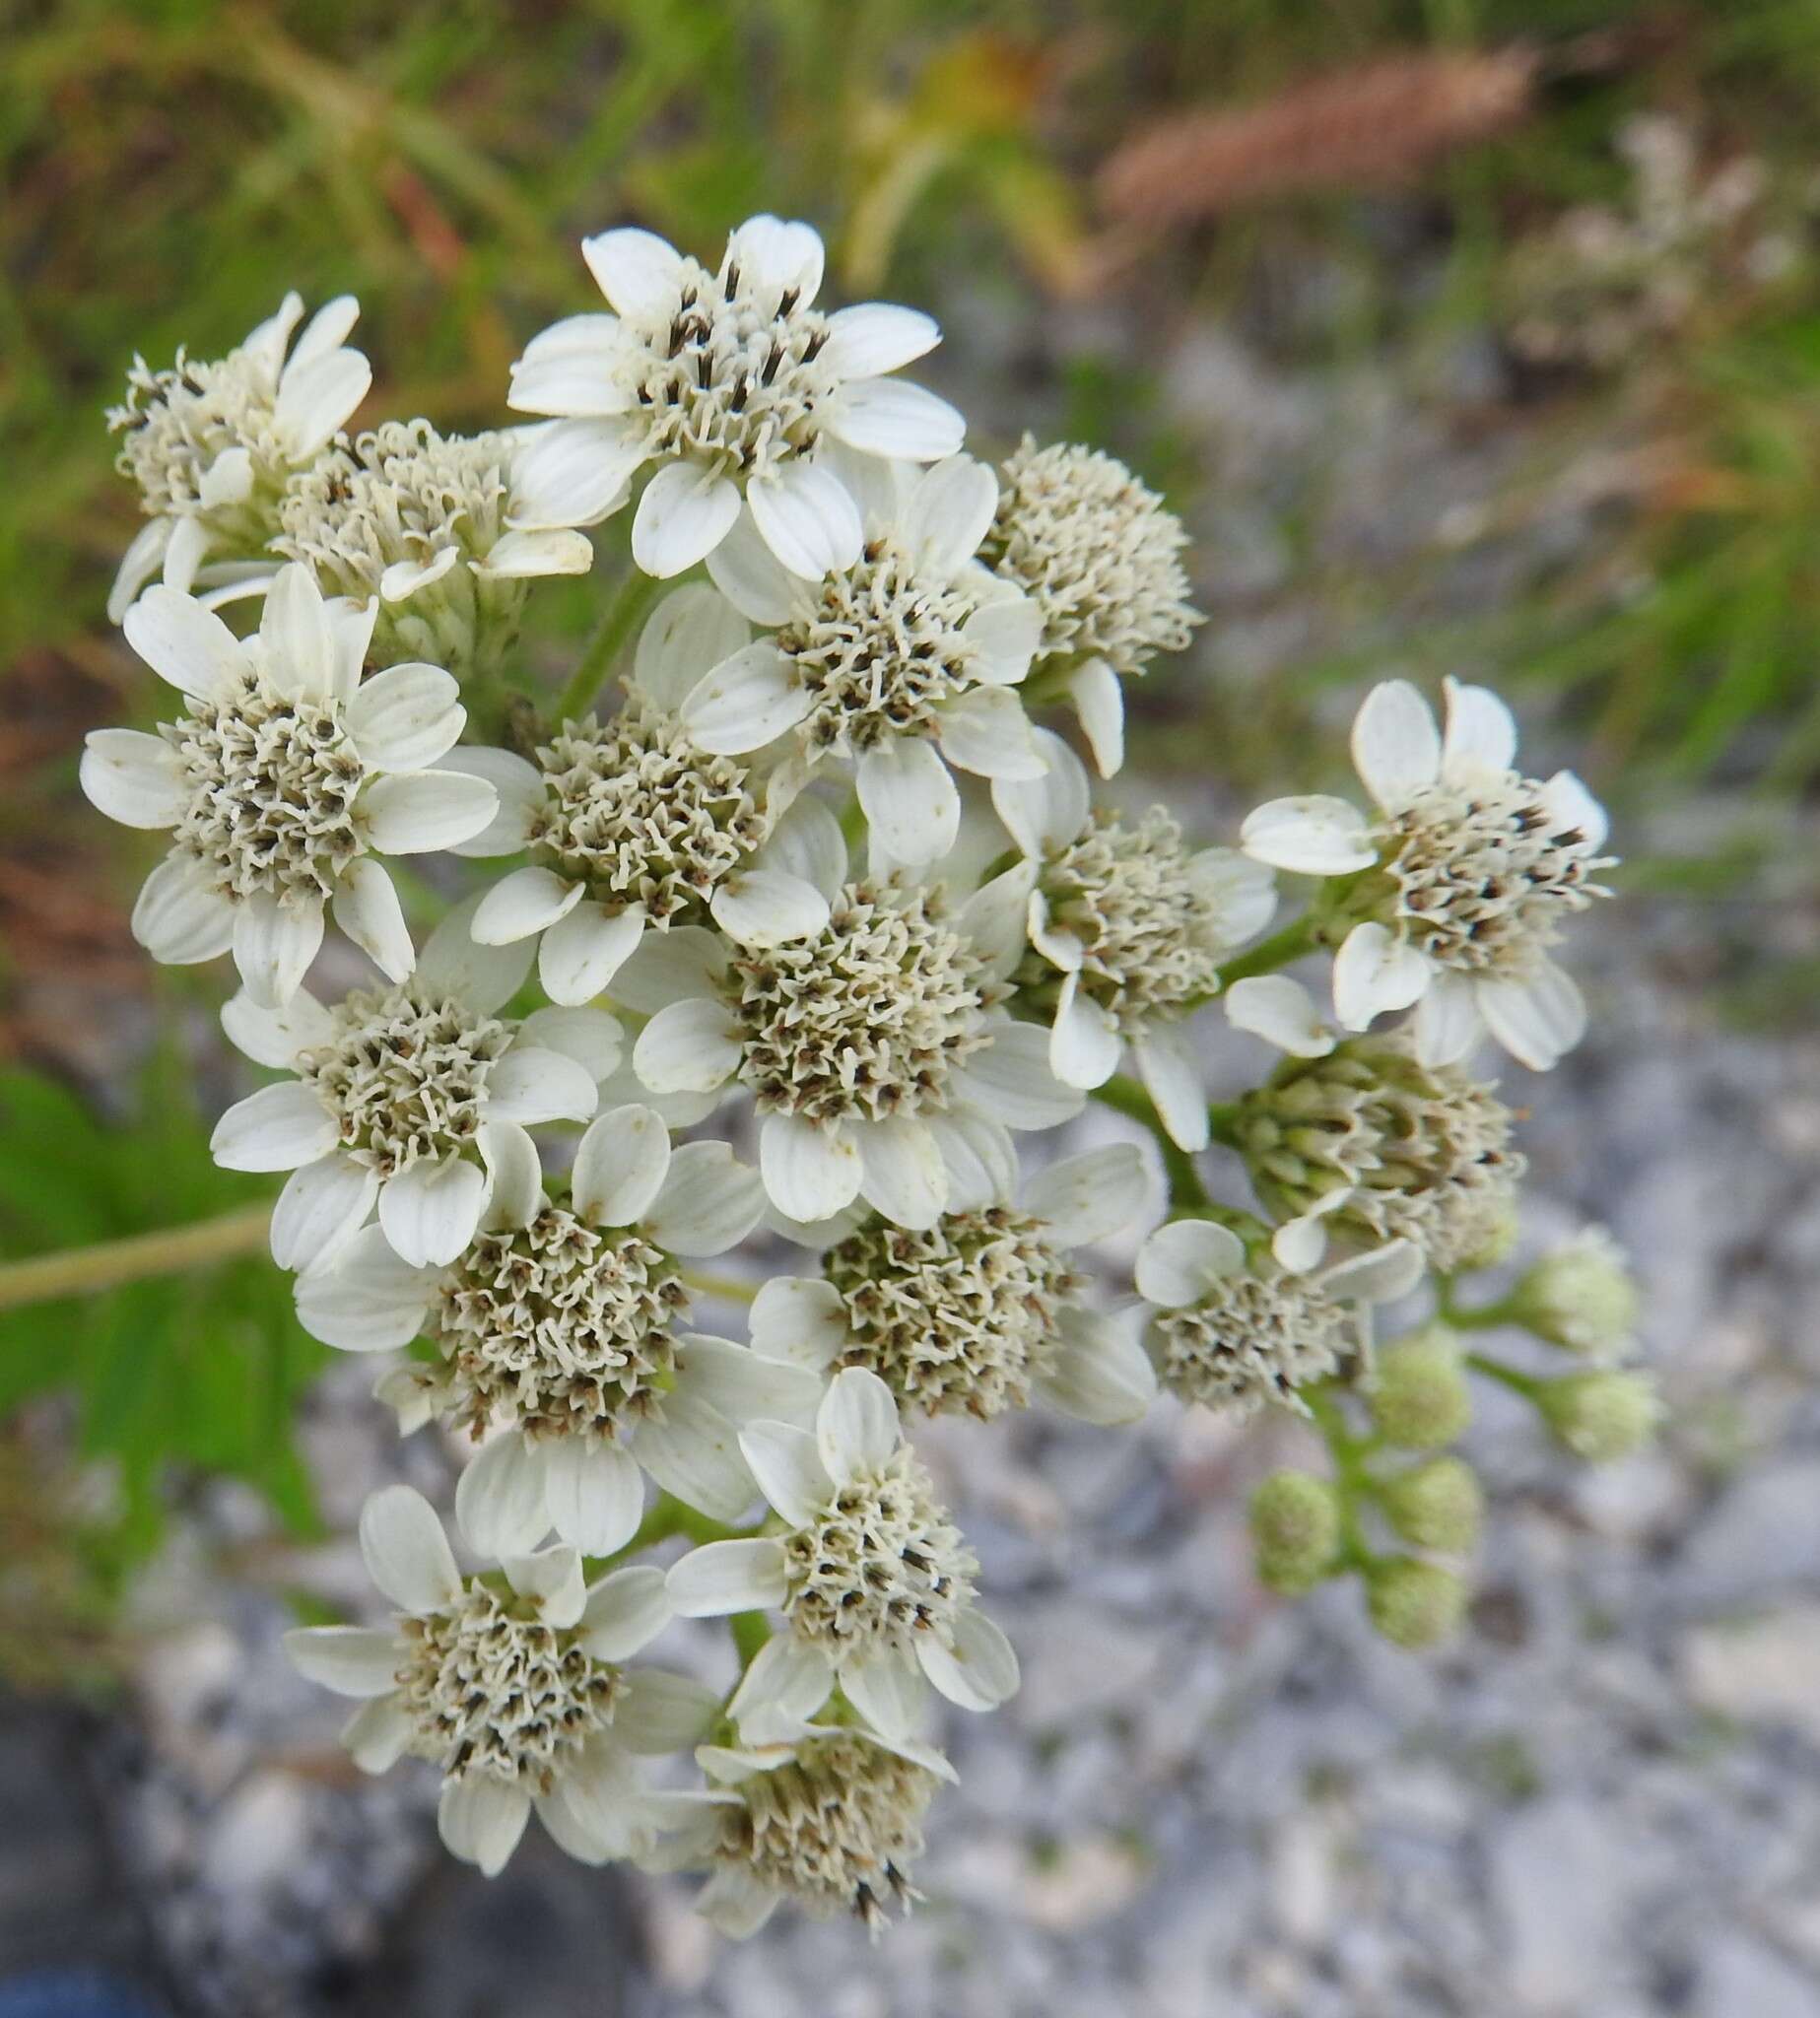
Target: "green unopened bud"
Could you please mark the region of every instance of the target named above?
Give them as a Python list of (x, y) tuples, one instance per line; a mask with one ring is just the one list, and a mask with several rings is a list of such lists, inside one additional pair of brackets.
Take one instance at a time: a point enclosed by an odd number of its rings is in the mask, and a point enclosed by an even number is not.
[(1518, 1214), (1514, 1200), (1506, 1194), (1487, 1197), (1470, 1234), (1462, 1234), (1457, 1267), (1469, 1271), (1496, 1267), (1508, 1259), (1516, 1246), (1518, 1233)]
[(1381, 1505), (1391, 1526), (1403, 1540), (1450, 1555), (1467, 1555), (1477, 1546), (1484, 1508), (1483, 1493), (1475, 1473), (1462, 1459), (1449, 1456), (1429, 1460), (1382, 1482)]
[(1451, 1443), (1461, 1435), (1470, 1421), (1471, 1405), (1456, 1335), (1443, 1323), (1433, 1322), (1395, 1342), (1380, 1355), (1370, 1404), (1377, 1427), (1393, 1446), (1414, 1449), (1433, 1448)]
[(1458, 1627), (1467, 1598), (1467, 1585), (1455, 1572), (1412, 1557), (1392, 1557), (1379, 1562), (1368, 1574), (1368, 1605), (1373, 1625), (1383, 1638), (1409, 1650), (1430, 1647), (1451, 1635)]
[(1313, 1587), (1331, 1567), (1339, 1547), (1341, 1507), (1331, 1483), (1302, 1471), (1284, 1470), (1273, 1473), (1256, 1488), (1250, 1500), (1249, 1514), (1258, 1580), (1268, 1587), (1286, 1595), (1298, 1595)]
[(1662, 1410), (1653, 1379), (1640, 1372), (1600, 1371), (1574, 1375), (1540, 1383), (1537, 1392), (1538, 1405), (1555, 1437), (1569, 1449), (1587, 1462), (1609, 1462), (1634, 1452), (1652, 1436)]
[(1410, 1240), (1438, 1269), (1484, 1265), (1477, 1256), (1493, 1246), (1525, 1164), (1510, 1143), (1513, 1116), (1491, 1087), (1475, 1082), (1457, 1067), (1421, 1065), (1406, 1035), (1387, 1033), (1348, 1039), (1320, 1058), (1290, 1058), (1239, 1104), (1233, 1135), (1261, 1198), (1279, 1220), (1326, 1209), (1328, 1231), (1343, 1243), (1367, 1249), (1400, 1238)]
[(1512, 1316), (1544, 1339), (1564, 1349), (1593, 1357), (1613, 1351), (1626, 1340), (1636, 1325), (1641, 1296), (1622, 1249), (1603, 1229), (1589, 1229), (1534, 1265), (1518, 1282), (1509, 1305)]

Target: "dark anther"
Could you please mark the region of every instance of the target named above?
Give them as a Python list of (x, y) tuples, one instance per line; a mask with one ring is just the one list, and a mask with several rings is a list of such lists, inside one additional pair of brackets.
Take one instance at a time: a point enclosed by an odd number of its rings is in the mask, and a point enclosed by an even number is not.
[(799, 290), (794, 288), (785, 291), (779, 298), (776, 313), (779, 318), (786, 317), (793, 311), (799, 298)]
[(761, 375), (761, 382), (768, 387), (772, 384), (782, 361), (783, 354), (782, 347), (774, 341)]

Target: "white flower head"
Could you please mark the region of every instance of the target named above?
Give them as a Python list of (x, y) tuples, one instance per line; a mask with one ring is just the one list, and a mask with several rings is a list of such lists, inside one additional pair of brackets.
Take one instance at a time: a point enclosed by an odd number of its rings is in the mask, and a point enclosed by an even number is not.
[(810, 1416), (823, 1388), (816, 1377), (690, 1329), (690, 1299), (677, 1260), (723, 1251), (745, 1239), (759, 1219), (764, 1199), (756, 1174), (737, 1163), (724, 1143), (704, 1141), (673, 1148), (663, 1122), (648, 1107), (629, 1106), (600, 1114), (580, 1139), (566, 1202), (547, 1194), (534, 1146), (520, 1129), (496, 1138), (492, 1189), (480, 1227), (461, 1253), (440, 1267), (414, 1268), (398, 1258), (378, 1226), (358, 1232), (331, 1267), (306, 1272), (297, 1286), (298, 1316), (309, 1333), (342, 1350), (384, 1353), (424, 1336), (438, 1349), (437, 1364), (410, 1363), (380, 1382), (408, 1429), (435, 1416), (478, 1439), (497, 1429), (461, 1475), (456, 1506), (475, 1545), (498, 1555), (532, 1549), (551, 1531), (593, 1557), (611, 1555), (631, 1541), (642, 1514), (644, 1476), (716, 1519), (737, 1519), (758, 1492), (735, 1445), (738, 1425), (755, 1417)]
[(963, 1412), (983, 1420), (1028, 1403), (1033, 1390), (1067, 1413), (1101, 1424), (1136, 1421), (1154, 1397), (1156, 1382), (1149, 1361), (1125, 1328), (1081, 1302), (1087, 1280), (1068, 1265), (1071, 1249), (1112, 1237), (1132, 1223), (1148, 1201), (1149, 1183), (1142, 1158), (1131, 1144), (1114, 1144), (1065, 1159), (1037, 1175), (1014, 1204), (1015, 1169), (1007, 1138), (977, 1130), (976, 1141), (996, 1169), (988, 1184), (972, 1193), (961, 1187), (932, 1227), (912, 1231), (871, 1217), (823, 1254), (821, 1278), (781, 1276), (767, 1282), (751, 1310), (753, 1347), (763, 1356), (818, 1372), (861, 1366), (883, 1378), (903, 1408), (926, 1415)]
[(647, 1808), (668, 1832), (656, 1853), (640, 1858), (647, 1868), (704, 1869), (711, 1874), (696, 1901), (696, 1909), (724, 1935), (742, 1939), (757, 1931), (780, 1904), (793, 1904), (817, 1917), (853, 1915), (876, 1936), (895, 1908), (907, 1910), (920, 1898), (909, 1874), (923, 1846), (921, 1822), (940, 1783), (957, 1776), (939, 1751), (911, 1739), (888, 1739), (861, 1718), (839, 1724), (802, 1723), (771, 1742), (701, 1746), (696, 1756), (712, 1784), (706, 1792), (648, 1796)]
[(1287, 976), (1268, 976), (1237, 984), (1244, 993), (1233, 1020), (1242, 1027), (1287, 1039), (1290, 1054), (1267, 1081), (1238, 1102), (1234, 1136), (1258, 1195), (1274, 1217), (1307, 1229), (1277, 1236), (1303, 1267), (1315, 1265), (1330, 1234), (1365, 1249), (1406, 1238), (1443, 1273), (1480, 1264), (1503, 1235), (1527, 1161), (1511, 1146), (1513, 1115), (1492, 1088), (1451, 1065), (1423, 1066), (1408, 1033), (1369, 1034), (1327, 1043), (1311, 1056), (1308, 1034), (1318, 1027), (1308, 992)]
[(520, 444), (515, 433), (490, 433), (468, 437), (441, 435), (425, 419), (385, 424), (351, 440), (342, 437), (290, 479), (278, 507), (280, 531), (271, 544), (276, 553), (309, 566), (324, 590), (375, 607), (370, 657), (376, 666), (425, 657), (466, 673), (493, 668), (515, 640), (528, 580), (543, 575), (586, 573), (593, 564), (592, 544), (575, 530), (511, 531), (511, 461)]
[(762, 1117), (759, 1167), (776, 1211), (799, 1224), (827, 1221), (860, 1198), (897, 1225), (928, 1228), (945, 1208), (954, 1185), (948, 1151), (953, 1127), (977, 1114), (1011, 1127), (1048, 1127), (1079, 1112), (1082, 1096), (1056, 1083), (1046, 1066), (1041, 1031), (1005, 1017), (977, 950), (949, 918), (941, 886), (924, 888), (894, 879), (845, 881), (845, 847), (832, 813), (805, 799), (821, 818), (803, 828), (791, 857), (830, 907), (820, 930), (787, 941), (727, 946), (716, 935), (685, 926), (646, 943), (614, 981), (614, 995), (630, 1008), (653, 1011), (633, 1051), (638, 1078), (653, 1095), (713, 1094), (734, 1082), (752, 1093)]
[(1607, 818), (1577, 776), (1565, 771), (1540, 783), (1513, 769), (1517, 734), (1507, 706), (1488, 690), (1448, 680), (1445, 738), (1418, 690), (1402, 680), (1380, 684), (1362, 706), (1353, 730), (1354, 764), (1381, 811), (1375, 823), (1344, 800), (1320, 796), (1275, 800), (1255, 810), (1244, 824), (1245, 851), (1277, 868), (1326, 877), (1358, 877), (1342, 904), (1352, 925), (1334, 958), (1334, 1015), (1345, 1030), (1364, 1030), (1378, 1014), (1414, 1005), (1417, 1051), (1424, 1064), (1457, 1063), (1487, 1029), (1514, 1057), (1534, 1069), (1547, 1069), (1580, 1041), (1586, 1020), (1581, 990), (1547, 954), (1567, 917), (1604, 893), (1592, 878), (1614, 858), (1600, 854)]
[(109, 618), (118, 623), (145, 583), (161, 572), (167, 585), (185, 593), (201, 579), (207, 562), (230, 574), (238, 564), (269, 573), (258, 557), (278, 527), (278, 501), (286, 481), (331, 440), (366, 395), (372, 375), (367, 358), (344, 343), (359, 314), (355, 298), (343, 296), (323, 306), (290, 347), (290, 336), (304, 312), (302, 299), (292, 292), (277, 312), (219, 363), (179, 357), (170, 369), (154, 371), (137, 358), (128, 377), (126, 400), (107, 414), (108, 427), (123, 437), (117, 464), (137, 484), (148, 520), (122, 562), (108, 601)]
[(840, 831), (828, 809), (809, 799), (788, 806), (754, 763), (703, 752), (674, 713), (672, 705), (721, 652), (747, 636), (745, 624), (711, 588), (696, 584), (673, 591), (645, 626), (623, 709), (606, 720), (566, 721), (537, 752), (534, 764), (505, 752), (485, 752), (486, 774), (501, 791), (501, 817), (461, 851), (472, 854), (528, 850), (534, 859), (491, 889), (474, 916), (476, 938), (496, 945), (540, 937), (539, 977), (554, 1002), (587, 1002), (609, 985), (647, 930), (711, 919), (735, 942), (758, 945), (807, 937), (827, 925), (828, 899), (791, 865), (804, 850), (824, 847), (827, 825)]
[(1139, 1295), (1154, 1308), (1148, 1334), (1161, 1383), (1189, 1402), (1247, 1415), (1267, 1401), (1304, 1410), (1298, 1388), (1333, 1375), (1350, 1359), (1370, 1355), (1369, 1305), (1406, 1295), (1424, 1271), (1421, 1251), (1403, 1240), (1317, 1271), (1306, 1273), (1277, 1253), (1248, 1251), (1246, 1242), (1226, 1226), (1206, 1219), (1180, 1219), (1159, 1228), (1140, 1250), (1135, 1274)]
[(1270, 871), (1230, 848), (1186, 849), (1175, 820), (1158, 807), (1136, 825), (1092, 807), (1086, 771), (1061, 739), (1045, 729), (1036, 736), (1047, 773), (1032, 780), (995, 780), (993, 804), (1024, 857), (975, 895), (967, 907), (966, 924), (994, 957), (994, 973), (1016, 988), (1020, 1005), (1048, 1023), (1050, 1064), (1060, 1082), (1089, 1090), (1113, 1076), (1127, 1046), (1173, 1139), (1194, 1152), (1208, 1143), (1208, 1114), (1197, 1058), (1183, 1027), (1183, 1018), (1219, 988), (1219, 963), (1266, 925), (1276, 904)]
[(441, 1523), (428, 1502), (407, 1486), (391, 1486), (369, 1498), (359, 1525), (363, 1553), (374, 1584), (399, 1609), (389, 1628), (326, 1626), (287, 1634), (286, 1648), (304, 1676), (361, 1704), (342, 1736), (362, 1771), (381, 1774), (406, 1755), (427, 1760), (442, 1774), (438, 1826), (448, 1850), (493, 1876), (509, 1860), (533, 1808), (561, 1849), (590, 1863), (641, 1853), (654, 1844), (633, 1756), (684, 1750), (702, 1737), (719, 1707), (715, 1695), (682, 1676), (624, 1665), (656, 1636), (671, 1617), (661, 1572), (649, 1566), (627, 1567), (585, 1587), (579, 1553), (567, 1545), (507, 1556), (499, 1569), (463, 1580)]
[(754, 751), (784, 737), (805, 768), (835, 757), (855, 764), (857, 790), (877, 846), (891, 862), (926, 864), (953, 846), (961, 812), (953, 769), (996, 778), (1035, 778), (1044, 769), (1015, 687), (1027, 676), (1043, 626), (1037, 605), (976, 559), (996, 505), (996, 484), (987, 466), (956, 454), (923, 469), (843, 453), (825, 457), (817, 470), (849, 504), (865, 533), (859, 551), (834, 570), (805, 578), (769, 550), (754, 514), (743, 513), (708, 565), (716, 584), (744, 615), (770, 631), (704, 677), (682, 706), (685, 721), (702, 747), (731, 755)]
[(974, 1605), (977, 1560), (937, 1501), (927, 1472), (901, 1439), (898, 1407), (882, 1379), (856, 1367), (838, 1373), (818, 1410), (814, 1432), (780, 1421), (753, 1423), (741, 1436), (741, 1448), (783, 1526), (777, 1534), (707, 1544), (681, 1559), (668, 1574), (671, 1603), (684, 1616), (714, 1616), (761, 1609), (781, 1611), (785, 1626), (751, 1668), (729, 1709), (746, 1731), (759, 1738), (787, 1732), (822, 1707), (835, 1684), (879, 1732), (894, 1741), (911, 1738), (928, 1703), (928, 1685), (961, 1708), (984, 1712), (1006, 1701), (1019, 1684), (1016, 1657), (1004, 1634)]
[(1123, 679), (1137, 677), (1158, 652), (1183, 650), (1202, 618), (1189, 601), (1191, 589), (1180, 558), (1188, 541), (1180, 520), (1117, 459), (1073, 443), (1040, 448), (1029, 435), (1003, 466), (998, 509), (982, 558), (1034, 601), (1044, 617), (1039, 653), (1046, 685), (1051, 669), (1064, 680), (1103, 776), (1118, 771), (1123, 759)]
[(853, 503), (815, 458), (823, 443), (843, 442), (867, 453), (932, 462), (960, 448), (965, 422), (944, 400), (888, 375), (935, 347), (940, 331), (926, 314), (871, 303), (829, 313), (814, 306), (825, 264), (822, 242), (810, 226), (759, 215), (733, 231), (718, 269), (712, 272), (648, 232), (619, 228), (583, 241), (582, 253), (612, 311), (572, 316), (535, 337), (514, 369), (509, 403), (518, 411), (558, 417), (558, 424), (525, 448), (517, 475), (515, 522), (528, 530), (589, 524), (616, 508), (631, 478), (648, 462), (657, 465), (639, 503), (632, 533), (633, 558), (646, 573), (668, 578), (711, 555), (731, 531), (744, 502), (764, 541), (784, 565), (810, 580), (855, 560), (863, 537)]
[(452, 910), (428, 941), (409, 982), (355, 992), (331, 1009), (301, 987), (281, 1011), (242, 992), (224, 1006), (223, 1024), (233, 1042), (254, 1061), (294, 1075), (236, 1104), (219, 1120), (210, 1145), (218, 1163), (233, 1170), (292, 1172), (273, 1215), (273, 1252), (282, 1267), (327, 1261), (376, 1207), (384, 1239), (403, 1261), (422, 1268), (450, 1262), (468, 1246), (481, 1223), (501, 1161), (523, 1168), (525, 1126), (593, 1116), (600, 1083), (617, 1063), (621, 1046), (617, 1021), (598, 1009), (543, 1009), (516, 1023), (499, 1013), (525, 977), (530, 948), (479, 948), (470, 940), (470, 905)]
[(306, 569), (293, 565), (280, 572), (266, 599), (258, 633), (242, 641), (195, 599), (159, 584), (128, 610), (124, 631), (135, 651), (186, 699), (185, 711), (155, 735), (109, 728), (89, 735), (81, 770), (83, 788), (100, 810), (129, 826), (172, 831), (172, 849), (147, 880), (133, 912), (133, 934), (156, 959), (172, 964), (202, 963), (231, 949), (246, 988), (274, 1006), (291, 999), (322, 941), (325, 911), (393, 979), (410, 975), (413, 951), (394, 888), (375, 855), (438, 850), (480, 832), (497, 811), (495, 789), (483, 779), (439, 767), (466, 722), (453, 679), (438, 667), (408, 662), (362, 681), (371, 612), (323, 598)]

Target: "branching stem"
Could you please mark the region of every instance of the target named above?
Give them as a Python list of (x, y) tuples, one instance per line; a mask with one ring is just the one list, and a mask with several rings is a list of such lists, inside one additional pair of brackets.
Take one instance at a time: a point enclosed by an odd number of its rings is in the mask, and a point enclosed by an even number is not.
[(1321, 943), (1320, 934), (1323, 918), (1317, 908), (1312, 908), (1291, 923), (1224, 965), (1218, 970), (1222, 991), (1238, 980), (1274, 973), (1312, 952)]

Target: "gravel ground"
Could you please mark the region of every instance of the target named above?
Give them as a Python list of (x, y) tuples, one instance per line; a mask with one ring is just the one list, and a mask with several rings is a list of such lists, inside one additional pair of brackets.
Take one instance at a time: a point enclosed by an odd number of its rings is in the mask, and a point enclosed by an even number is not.
[[(1243, 1509), (1251, 1479), (1308, 1451), (1293, 1423), (1247, 1433), (1162, 1407), (1138, 1433), (1084, 1433), (1036, 1420), (929, 1439), (982, 1562), (989, 1604), (1020, 1646), (1027, 1682), (1007, 1711), (948, 1732), (963, 1781), (934, 1809), (921, 1909), (874, 1949), (852, 1928), (780, 1917), (753, 1944), (727, 1948), (687, 1911), (688, 1884), (587, 1873), (534, 1843), (492, 1887), (436, 1852), (429, 1787), (407, 1775), (363, 1783), (339, 1759), (334, 1707), (292, 1675), (277, 1646), (297, 1586), (352, 1604), (365, 1589), (351, 1546), (274, 1558), (255, 1510), (224, 1491), (142, 1599), (156, 1635), (134, 1716), (101, 1726), (54, 1711), (0, 1715), (0, 1761), (19, 1815), (0, 1862), (0, 1968), (63, 1956), (112, 1962), (203, 2018), (588, 2012), (591, 2018), (1006, 2018), (1522, 2014), (1545, 2018), (1820, 2018), (1820, 1339), (1808, 1318), (1820, 1278), (1820, 1039), (1738, 1034), (1712, 1007), (1751, 937), (1811, 947), (1813, 916), (1784, 905), (1714, 915), (1634, 899), (1577, 935), (1573, 956), (1595, 1000), (1588, 1043), (1546, 1082), (1511, 1081), (1530, 1120), (1532, 1244), (1598, 1217), (1630, 1244), (1651, 1287), (1645, 1340), (1675, 1413), (1657, 1449), (1598, 1473), (1572, 1469), (1500, 1395), (1487, 1396), (1469, 1444), (1495, 1501), (1470, 1628), (1452, 1650), (1414, 1658), (1374, 1640), (1350, 1586), (1284, 1606), (1250, 1582)], [(1410, 547), (1486, 495), (1512, 450), (1494, 438), (1468, 453), (1381, 382), (1273, 377), (1231, 337), (1189, 332), (1163, 372), (1182, 418), (1219, 444), (1214, 495), (1245, 498), (1206, 514), (1216, 671), (1253, 679), (1332, 625), (1297, 599), (1271, 515), (1335, 472), (1323, 540)], [(401, 1458), (352, 1366), (323, 1384), (309, 1428), (330, 1516), (342, 1520)], [(1475, 547), (1410, 612), (1491, 599), (1577, 529), (1574, 506), (1531, 526), (1527, 559)], [(1681, 811), (1653, 841), (1686, 852), (1729, 807)], [(709, 1659), (706, 1630), (674, 1628), (674, 1657)], [(406, 1455), (427, 1488), (446, 1482), (420, 1438)], [(1463, 350), (1462, 383), (1488, 367)]]

